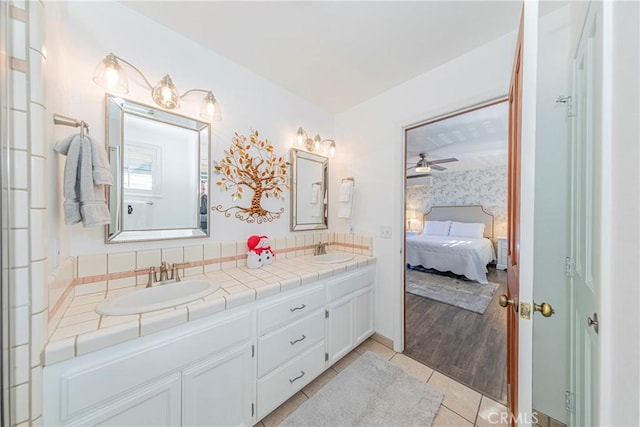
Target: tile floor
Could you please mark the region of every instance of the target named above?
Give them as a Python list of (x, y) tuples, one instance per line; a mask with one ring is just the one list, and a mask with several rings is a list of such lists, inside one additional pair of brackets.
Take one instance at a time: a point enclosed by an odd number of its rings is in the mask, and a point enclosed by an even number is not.
[(411, 375), (432, 385), (444, 393), (444, 400), (432, 426), (437, 427), (451, 426), (456, 427), (480, 427), (502, 425), (508, 425), (508, 423), (500, 423), (500, 414), (507, 411), (505, 406), (467, 387), (400, 353), (395, 352), (377, 341), (369, 339), (339, 361), (257, 424), (256, 427), (270, 427), (278, 425), (301, 404), (308, 399), (323, 386), (329, 382), (342, 370), (366, 351), (371, 351), (395, 364)]

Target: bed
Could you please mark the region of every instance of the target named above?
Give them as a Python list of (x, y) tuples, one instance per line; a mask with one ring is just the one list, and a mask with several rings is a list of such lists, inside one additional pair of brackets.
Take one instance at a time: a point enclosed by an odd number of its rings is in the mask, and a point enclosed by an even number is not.
[(492, 242), (494, 221), (493, 215), (486, 213), (480, 204), (468, 206), (445, 206), (433, 207), (424, 217), (424, 233), (406, 238), (406, 263), (411, 266), (419, 266), (444, 272), (452, 272), (459, 275), (463, 275), (469, 279), (484, 284), (488, 283), (487, 276), (487, 265), (496, 259), (496, 253)]

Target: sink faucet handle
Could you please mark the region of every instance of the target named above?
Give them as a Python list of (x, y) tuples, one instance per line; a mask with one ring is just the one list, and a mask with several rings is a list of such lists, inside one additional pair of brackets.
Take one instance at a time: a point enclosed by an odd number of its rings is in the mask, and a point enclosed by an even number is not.
[(179, 268), (178, 270), (179, 265), (177, 263), (173, 263), (172, 265), (171, 274), (171, 279), (175, 279), (176, 282), (180, 282), (181, 280), (180, 276), (179, 275)]
[(148, 279), (146, 287), (148, 288), (153, 286), (153, 283), (157, 282), (157, 276), (154, 265), (148, 268)]

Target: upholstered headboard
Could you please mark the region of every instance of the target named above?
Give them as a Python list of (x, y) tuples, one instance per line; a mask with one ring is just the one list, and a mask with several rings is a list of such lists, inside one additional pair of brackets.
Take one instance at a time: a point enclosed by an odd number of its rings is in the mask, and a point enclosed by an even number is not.
[(460, 222), (472, 223), (472, 222), (485, 224), (484, 233), (484, 237), (491, 239), (494, 237), (494, 216), (486, 212), (481, 205), (469, 205), (465, 206), (433, 206), (431, 210), (424, 215), (424, 220), (444, 221), (448, 220)]

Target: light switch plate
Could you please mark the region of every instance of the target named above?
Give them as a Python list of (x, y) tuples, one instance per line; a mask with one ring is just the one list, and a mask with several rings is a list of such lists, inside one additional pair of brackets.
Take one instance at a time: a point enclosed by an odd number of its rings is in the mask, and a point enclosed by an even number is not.
[(390, 226), (381, 226), (380, 229), (380, 238), (384, 238), (389, 239), (392, 237), (392, 227)]

